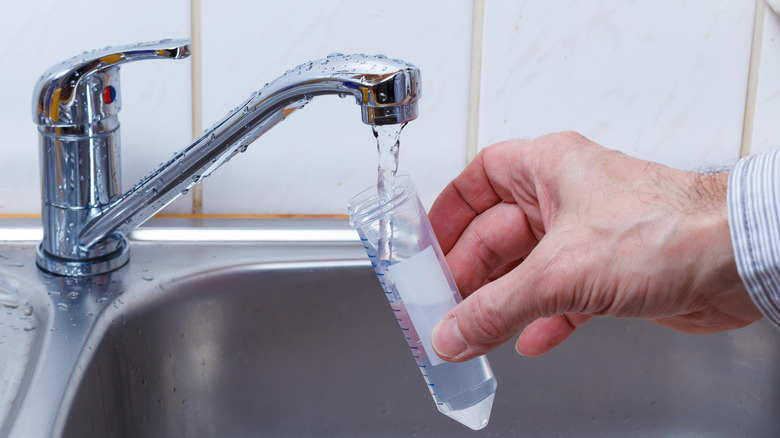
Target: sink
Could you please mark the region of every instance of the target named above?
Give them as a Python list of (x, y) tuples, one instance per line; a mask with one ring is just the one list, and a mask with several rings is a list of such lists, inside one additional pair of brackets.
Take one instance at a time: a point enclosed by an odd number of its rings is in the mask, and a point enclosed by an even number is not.
[[(780, 436), (780, 336), (765, 320), (740, 330), (705, 336), (684, 335), (647, 322), (605, 318), (592, 320), (561, 347), (540, 358), (520, 358), (509, 344), (488, 355), (499, 384), (489, 426), (476, 433), (438, 413), (358, 240), (306, 241), (285, 238), (281, 241), (170, 241), (134, 240), (130, 265), (103, 279), (103, 288), (57, 284), (64, 279), (29, 272), (63, 292), (80, 289), (79, 297), (46, 294), (50, 303), (36, 301), (37, 335), (33, 348), (35, 376), (24, 377), (13, 412), (23, 410), (25, 396), (46, 371), (46, 351), (54, 351), (57, 343), (84, 337), (52, 419), (53, 436), (76, 437), (443, 436), (611, 437), (615, 436), (686, 437)], [(33, 244), (19, 253), (33, 253)], [(7, 423), (0, 436), (12, 429)]]

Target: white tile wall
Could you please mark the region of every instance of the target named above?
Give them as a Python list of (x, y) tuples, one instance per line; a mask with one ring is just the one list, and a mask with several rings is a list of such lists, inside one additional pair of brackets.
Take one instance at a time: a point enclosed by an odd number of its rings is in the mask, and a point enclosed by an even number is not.
[[(43, 71), (57, 63), (81, 52), (111, 45), (118, 45), (175, 37), (188, 38), (190, 34), (189, 0), (171, 0), (163, 2), (152, 0), (108, 0), (97, 3), (86, 0), (73, 0), (65, 3), (54, 0), (43, 0), (34, 2), (5, 2), (0, 17), (0, 62), (2, 66), (0, 93), (4, 102), (0, 109), (0, 127), (3, 133), (0, 164), (0, 213), (40, 213), (40, 192), (37, 130), (32, 120), (31, 107), (33, 86)], [(123, 185), (128, 188), (155, 165), (187, 142), (191, 136), (190, 61), (183, 60), (174, 62), (144, 62), (122, 66), (122, 89), (123, 109), (120, 115), (122, 130)]]
[[(420, 190), (423, 201), (430, 205), (435, 195), (464, 167), (470, 57), (472, 4), (470, 0), (367, 2), (356, 0), (317, 2), (298, 0), (279, 2), (229, 1), (204, 1), (202, 17), (204, 126), (209, 126), (258, 89), (290, 68), (312, 59), (323, 58), (331, 52), (381, 54), (411, 62), (420, 67), (423, 75), (423, 95), (420, 104), (420, 117), (406, 127), (401, 138), (399, 173), (409, 173)], [(209, 213), (307, 213), (344, 214), (346, 201), (376, 181), (376, 144), (369, 126), (362, 124), (359, 108), (351, 98), (342, 100), (330, 96), (319, 98), (274, 128), (204, 183), (204, 212)]]
[[(552, 131), (574, 128), (604, 145), (681, 168), (733, 162), (738, 155), (743, 119), (754, 6), (754, 0), (693, 0), (663, 1), (485, 0), (479, 110), (479, 147), (511, 137), (533, 137)], [(427, 205), (465, 163), (473, 0), (396, 0), (390, 4), (355, 0), (262, 2), (202, 0), (203, 124), (208, 126), (264, 84), (294, 65), (335, 52), (382, 53), (416, 63), (424, 73), (420, 118), (408, 125), (402, 138), (401, 172), (412, 174)], [(0, 128), (4, 133), (0, 163), (0, 214), (40, 212), (37, 137), (30, 113), (31, 88), (42, 71), (56, 62), (88, 49), (163, 38), (190, 37), (190, 0), (103, 1), (98, 9), (89, 0), (46, 1), (7, 4), (0, 20), (0, 65), (4, 65), (0, 93), (7, 105), (0, 107)], [(203, 206), (206, 213), (289, 213), (340, 214), (351, 196), (374, 181), (376, 155), (371, 130), (360, 121), (359, 109), (352, 100), (322, 97), (286, 120), (206, 181)], [(191, 139), (191, 61), (145, 62), (122, 67), (123, 184), (128, 187)], [(766, 11), (752, 152), (775, 146), (780, 135), (777, 76), (780, 71), (780, 18)], [(191, 212), (190, 200), (185, 198), (168, 207), (168, 212)]]
[(765, 152), (772, 148), (780, 146), (780, 79), (780, 28), (780, 16), (769, 8), (765, 9), (763, 35), (761, 46), (761, 53), (759, 70), (752, 143), (750, 153), (755, 154)]
[(604, 145), (640, 157), (683, 168), (696, 168), (704, 164), (720, 165), (732, 162), (739, 156), (752, 31), (754, 2), (744, 0), (626, 1), (510, 0), (486, 0), (480, 107), (479, 147), (509, 138), (533, 138), (545, 133), (570, 129), (575, 130)]

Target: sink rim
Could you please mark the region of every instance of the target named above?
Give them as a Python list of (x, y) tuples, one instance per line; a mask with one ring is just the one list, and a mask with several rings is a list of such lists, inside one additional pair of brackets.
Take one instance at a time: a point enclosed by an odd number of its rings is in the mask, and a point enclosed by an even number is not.
[[(152, 218), (128, 236), (131, 241), (174, 242), (359, 242), (359, 237), (354, 229), (349, 224), (346, 217), (294, 217), (260, 218), (181, 217), (171, 218)], [(0, 245), (4, 242), (39, 242), (43, 236), (40, 220), (32, 218), (0, 218)]]

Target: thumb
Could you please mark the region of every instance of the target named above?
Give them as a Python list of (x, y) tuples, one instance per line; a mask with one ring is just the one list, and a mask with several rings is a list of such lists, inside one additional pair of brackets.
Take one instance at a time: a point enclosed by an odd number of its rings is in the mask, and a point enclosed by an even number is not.
[(529, 323), (542, 316), (547, 316), (543, 310), (541, 294), (535, 293), (534, 278), (542, 278), (544, 269), (533, 270), (533, 257), (529, 257), (511, 272), (475, 291), (444, 316), (434, 329), (432, 335), (432, 345), (436, 353), (445, 360), (453, 362), (462, 362), (489, 352), (512, 338)]

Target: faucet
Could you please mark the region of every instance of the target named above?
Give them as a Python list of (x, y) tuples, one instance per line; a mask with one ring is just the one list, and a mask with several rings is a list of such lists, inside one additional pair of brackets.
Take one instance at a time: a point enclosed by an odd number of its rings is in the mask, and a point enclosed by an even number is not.
[(118, 116), (121, 106), (119, 74), (121, 64), (144, 59), (182, 59), (190, 55), (190, 40), (164, 40), (155, 42), (94, 50), (62, 62), (46, 71), (35, 84), (33, 99), (33, 120), (38, 125), (42, 179), (42, 209), (43, 239), (37, 250), (36, 263), (44, 271), (65, 276), (85, 277), (117, 270), (129, 260), (129, 246), (126, 237), (131, 231), (238, 153), (245, 151), (247, 146), (294, 111), (303, 107), (314, 97), (329, 94), (354, 96), (361, 109), (363, 123), (374, 125), (399, 124), (415, 119), (418, 113), (417, 104), (420, 94), (420, 70), (411, 64), (382, 56), (332, 54), (325, 58), (299, 65), (252, 94), (247, 100), (122, 195), (120, 187), (120, 136)]

